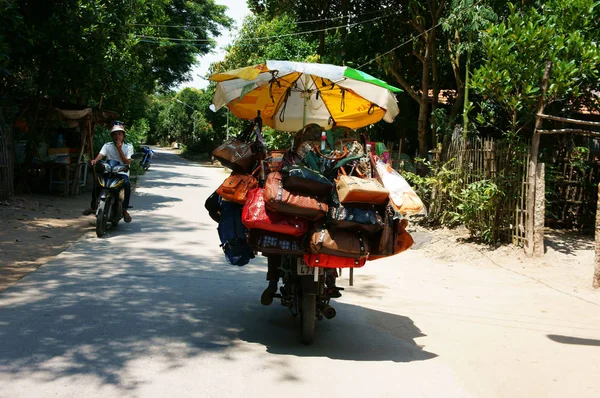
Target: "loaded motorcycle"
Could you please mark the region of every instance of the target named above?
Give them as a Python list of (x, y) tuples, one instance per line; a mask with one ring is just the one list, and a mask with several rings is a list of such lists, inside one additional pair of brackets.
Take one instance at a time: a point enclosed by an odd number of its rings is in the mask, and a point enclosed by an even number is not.
[(97, 162), (103, 167), (103, 171), (102, 175), (98, 176), (99, 188), (96, 216), (96, 236), (101, 237), (107, 232), (109, 222), (113, 228), (117, 226), (122, 216), (124, 193), (124, 179), (120, 173), (128, 171), (129, 167), (115, 160), (103, 161)]

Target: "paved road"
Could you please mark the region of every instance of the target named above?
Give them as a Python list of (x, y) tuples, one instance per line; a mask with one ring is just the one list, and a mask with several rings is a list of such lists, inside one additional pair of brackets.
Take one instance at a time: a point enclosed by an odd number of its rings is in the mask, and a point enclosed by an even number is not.
[[(339, 315), (333, 320), (318, 323), (316, 343), (309, 347), (299, 344), (298, 325), (278, 303), (266, 308), (260, 305), (259, 296), (265, 285), (266, 262), (260, 258), (242, 269), (227, 265), (219, 248), (216, 227), (203, 208), (204, 200), (226, 176), (224, 170), (191, 164), (166, 151), (159, 151), (152, 168), (141, 180), (133, 201), (132, 224), (123, 224), (103, 240), (88, 235), (52, 261), (0, 294), (0, 397), (262, 397), (271, 396), (294, 397), (322, 396), (423, 397), (600, 397), (600, 304), (570, 297), (506, 270), (469, 264), (448, 264), (427, 259), (416, 249), (396, 257), (372, 263), (356, 272), (355, 283), (335, 305)], [(420, 235), (421, 245), (429, 238)]]

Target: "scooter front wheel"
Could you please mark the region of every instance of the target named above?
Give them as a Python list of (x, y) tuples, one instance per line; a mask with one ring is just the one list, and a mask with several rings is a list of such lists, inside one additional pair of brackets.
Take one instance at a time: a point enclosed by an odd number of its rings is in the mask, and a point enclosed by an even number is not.
[(97, 237), (101, 237), (105, 234), (107, 227), (108, 216), (107, 212), (108, 208), (106, 207), (106, 203), (104, 200), (100, 200), (97, 211), (96, 220), (96, 233)]

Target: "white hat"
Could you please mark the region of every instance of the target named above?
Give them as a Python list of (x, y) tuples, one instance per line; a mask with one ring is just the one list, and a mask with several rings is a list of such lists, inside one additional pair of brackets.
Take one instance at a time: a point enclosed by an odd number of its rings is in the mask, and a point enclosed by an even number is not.
[(125, 133), (125, 129), (123, 125), (119, 124), (114, 124), (111, 130), (111, 134), (118, 131), (123, 131), (121, 132)]

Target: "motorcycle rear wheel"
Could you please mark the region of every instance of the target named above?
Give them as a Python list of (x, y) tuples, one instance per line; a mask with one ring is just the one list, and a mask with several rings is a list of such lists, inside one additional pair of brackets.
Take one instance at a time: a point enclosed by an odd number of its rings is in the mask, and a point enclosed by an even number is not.
[(97, 237), (101, 237), (105, 234), (107, 225), (108, 217), (106, 203), (104, 200), (100, 200), (97, 211), (96, 224), (96, 233)]
[(301, 311), (302, 342), (307, 345), (312, 343), (314, 339), (315, 332), (316, 316), (316, 295), (312, 294), (303, 294), (302, 296)]

